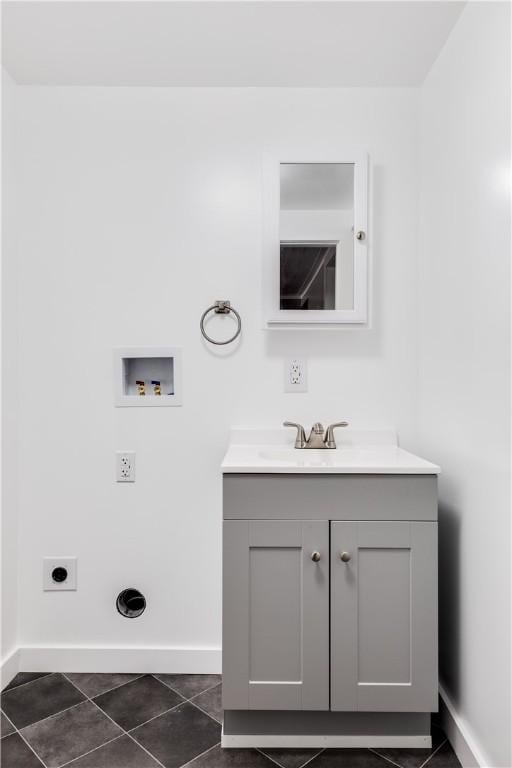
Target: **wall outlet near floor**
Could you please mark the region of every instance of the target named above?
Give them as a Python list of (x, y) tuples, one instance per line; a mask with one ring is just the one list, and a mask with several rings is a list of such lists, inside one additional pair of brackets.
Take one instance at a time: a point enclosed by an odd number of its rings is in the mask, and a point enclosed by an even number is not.
[(285, 361), (285, 372), (284, 391), (287, 392), (307, 392), (307, 365), (305, 359), (293, 358)]
[(43, 591), (68, 591), (77, 589), (77, 557), (43, 557)]
[(135, 452), (122, 452), (118, 451), (116, 454), (116, 482), (135, 482)]

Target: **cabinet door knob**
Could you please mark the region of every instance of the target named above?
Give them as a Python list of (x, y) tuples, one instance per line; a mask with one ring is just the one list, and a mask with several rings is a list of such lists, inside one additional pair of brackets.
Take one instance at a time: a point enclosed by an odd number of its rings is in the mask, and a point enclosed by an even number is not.
[(346, 563), (350, 561), (351, 560), (351, 556), (349, 552), (344, 551), (340, 553), (340, 557), (341, 561)]
[(320, 561), (321, 557), (320, 553), (318, 551), (314, 551), (311, 555), (311, 560), (315, 562), (316, 562)]

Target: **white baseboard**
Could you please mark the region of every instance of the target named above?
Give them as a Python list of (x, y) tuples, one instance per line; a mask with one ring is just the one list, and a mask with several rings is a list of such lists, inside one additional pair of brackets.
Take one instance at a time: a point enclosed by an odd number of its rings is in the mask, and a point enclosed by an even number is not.
[(442, 684), (440, 683), (439, 688), (441, 699), (440, 715), (442, 726), (463, 768), (493, 768), (490, 760), (485, 757), (484, 752), (478, 743), (466, 721), (460, 715), (456, 710), (453, 703)]
[(392, 736), (382, 735), (308, 735), (244, 734), (238, 735), (226, 734), (222, 730), (221, 743), (222, 748), (284, 748), (288, 749), (325, 748), (428, 748), (432, 746), (431, 736), (423, 735), (396, 735)]
[(23, 646), (18, 650), (19, 658), (19, 671), (42, 672), (88, 672), (129, 673), (153, 673), (216, 674), (221, 672), (221, 648), (125, 647), (69, 646)]
[(19, 671), (19, 662), (20, 658), (19, 653), (19, 649), (15, 649), (0, 662), (0, 690), (3, 690), (11, 681)]

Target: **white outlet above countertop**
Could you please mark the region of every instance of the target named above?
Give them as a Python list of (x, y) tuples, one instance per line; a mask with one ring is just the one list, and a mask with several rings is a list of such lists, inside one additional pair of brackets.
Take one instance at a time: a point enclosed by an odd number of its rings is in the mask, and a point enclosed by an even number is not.
[(336, 430), (337, 449), (294, 449), (295, 432), (288, 428), (231, 428), (229, 446), (221, 466), (223, 474), (234, 473), (274, 473), (389, 474), (422, 474), (439, 475), (440, 467), (399, 447), (396, 432), (389, 430), (376, 431), (348, 429), (344, 428)]
[(287, 393), (304, 393), (308, 391), (307, 378), (307, 364), (305, 360), (300, 358), (292, 358), (285, 361), (284, 374), (284, 391)]

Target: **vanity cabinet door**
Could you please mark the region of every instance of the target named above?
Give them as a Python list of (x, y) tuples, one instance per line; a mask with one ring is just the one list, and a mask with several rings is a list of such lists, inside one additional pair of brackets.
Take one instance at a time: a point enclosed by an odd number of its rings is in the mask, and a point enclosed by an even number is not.
[(430, 522), (333, 522), (331, 532), (331, 709), (337, 711), (437, 711), (437, 524)]
[(224, 522), (223, 665), (223, 705), (225, 709), (329, 710), (329, 525), (328, 521), (264, 520), (230, 520)]

